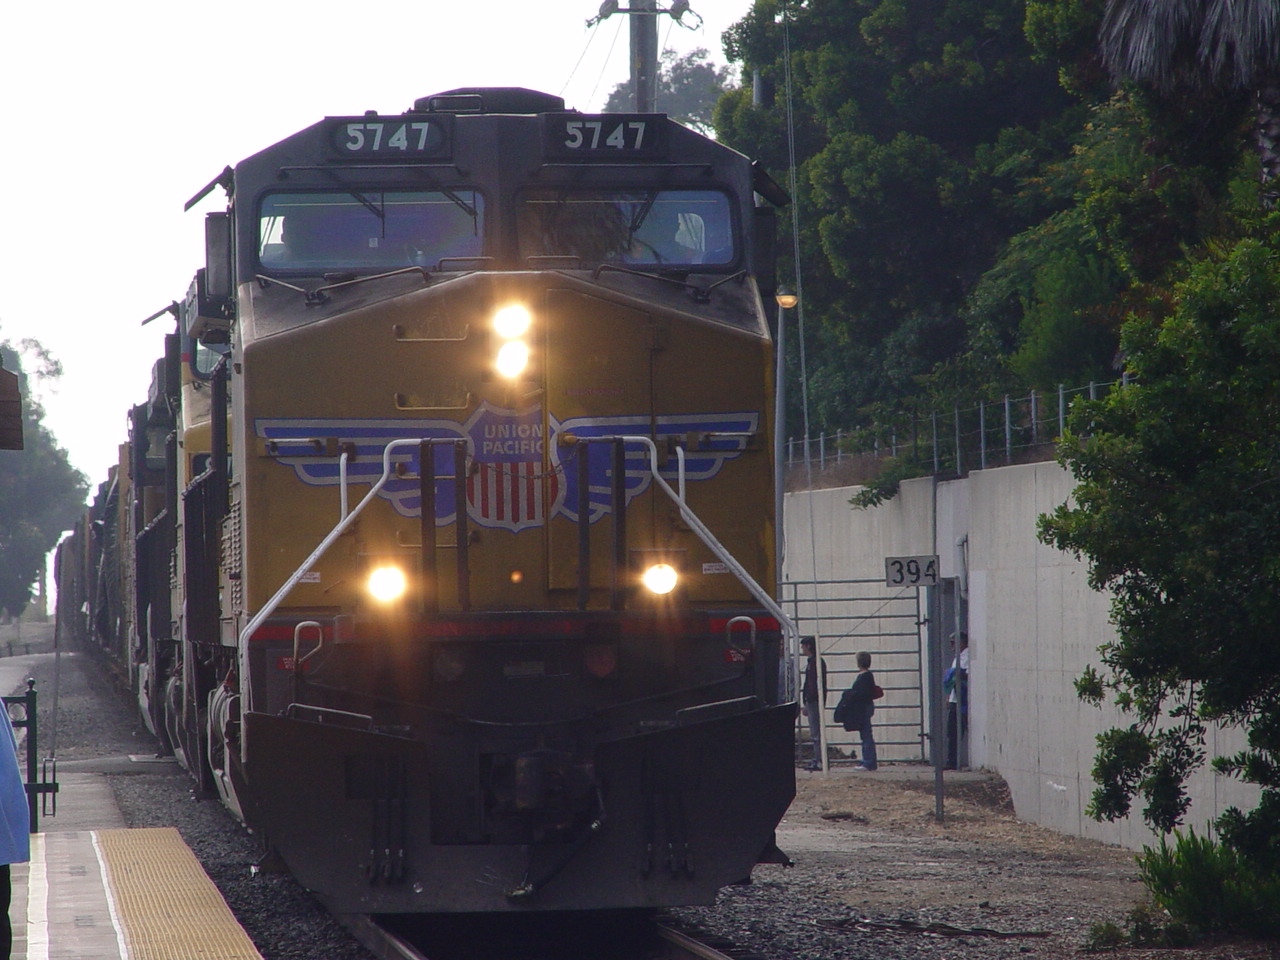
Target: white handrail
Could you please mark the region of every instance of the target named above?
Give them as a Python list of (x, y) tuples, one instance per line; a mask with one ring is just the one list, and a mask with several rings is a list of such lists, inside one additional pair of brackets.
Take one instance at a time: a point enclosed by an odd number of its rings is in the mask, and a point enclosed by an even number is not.
[[(656, 443), (649, 437), (634, 435), (600, 436), (592, 440), (613, 440), (644, 445), (649, 452), (651, 474), (658, 485), (678, 506), (682, 518), (766, 610), (777, 619), (788, 641), (787, 650), (797, 649), (799, 630), (778, 604), (728, 551), (689, 507), (683, 498), (660, 476)], [(339, 522), (241, 631), (238, 641), (241, 677), (249, 677), (248, 651), (250, 638), (314, 564), (347, 529), (385, 485), (391, 474), (391, 452), (396, 448), (420, 443), (420, 439), (407, 438), (390, 441), (383, 450), (383, 473), (369, 491), (350, 512), (344, 515)], [(241, 687), (249, 692), (247, 709), (252, 711), (252, 684)]]
[[(656, 443), (649, 437), (634, 435), (600, 436), (592, 440), (613, 440), (644, 445), (649, 451), (651, 473), (657, 484), (678, 506), (682, 518), (749, 591), (756, 600), (777, 619), (788, 641), (787, 650), (795, 649), (799, 637), (798, 628), (777, 603), (727, 550), (691, 509), (684, 500), (660, 475)], [(615, 509), (620, 509), (622, 505), (615, 505)]]
[[(421, 440), (414, 438), (391, 440), (383, 450), (383, 473), (370, 490), (351, 511), (347, 513), (250, 621), (239, 635), (239, 665), (242, 679), (249, 676), (249, 664), (248, 660), (249, 640), (259, 627), (277, 608), (284, 598), (327, 550), (337, 538), (343, 534), (372, 499), (377, 495), (391, 476), (391, 451), (398, 447), (420, 444)], [(252, 695), (253, 685), (242, 685), (242, 689), (249, 691), (247, 710), (253, 710)]]
[(348, 513), (348, 453), (345, 449), (340, 455), (339, 462), (340, 504), (340, 519), (345, 518)]

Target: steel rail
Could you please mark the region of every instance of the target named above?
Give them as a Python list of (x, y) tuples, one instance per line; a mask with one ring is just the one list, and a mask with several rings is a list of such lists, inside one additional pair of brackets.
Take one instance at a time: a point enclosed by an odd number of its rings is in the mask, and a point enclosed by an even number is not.
[(690, 957), (699, 960), (735, 960), (731, 956), (666, 925), (657, 922), (656, 929), (659, 937), (677, 952), (670, 953), (662, 960), (685, 960)]

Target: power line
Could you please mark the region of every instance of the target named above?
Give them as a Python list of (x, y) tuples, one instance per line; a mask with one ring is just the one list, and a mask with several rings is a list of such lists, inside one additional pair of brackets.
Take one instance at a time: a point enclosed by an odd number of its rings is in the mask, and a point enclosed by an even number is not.
[(614, 36), (599, 75), (588, 99), (588, 104), (594, 102), (594, 98), (600, 82), (607, 68), (621, 28), (622, 21), (618, 20)]
[(597, 26), (592, 26), (589, 30), (586, 43), (577, 61), (571, 71), (568, 77), (560, 89), (559, 94), (563, 97), (568, 87), (587, 53), (596, 34), (597, 30)]

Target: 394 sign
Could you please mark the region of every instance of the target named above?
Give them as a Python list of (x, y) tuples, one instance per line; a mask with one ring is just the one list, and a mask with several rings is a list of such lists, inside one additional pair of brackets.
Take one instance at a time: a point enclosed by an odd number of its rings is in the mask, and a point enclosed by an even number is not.
[(885, 559), (886, 585), (890, 587), (907, 587), (936, 586), (938, 582), (938, 555), (926, 555), (925, 556), (891, 557)]

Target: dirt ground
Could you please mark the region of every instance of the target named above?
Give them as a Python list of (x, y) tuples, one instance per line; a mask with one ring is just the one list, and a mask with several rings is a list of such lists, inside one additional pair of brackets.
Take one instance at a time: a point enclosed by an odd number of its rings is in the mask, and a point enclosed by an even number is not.
[[(827, 923), (854, 932), (894, 932), (930, 940), (944, 939), (955, 945), (945, 956), (1007, 956), (1009, 951), (1041, 957), (1080, 956), (1095, 924), (1107, 920), (1124, 926), (1131, 909), (1147, 900), (1132, 851), (1064, 835), (1016, 819), (1006, 784), (997, 776), (969, 772), (945, 783), (943, 820), (938, 822), (932, 770), (895, 771), (882, 765), (880, 772), (838, 771), (826, 775), (798, 772), (798, 794), (779, 832), (779, 845), (798, 861), (831, 861), (827, 893), (851, 910)], [(1280, 957), (1280, 945), (1237, 941), (1175, 951), (1126, 948), (1117, 953), (1127, 958), (1189, 957), (1246, 958)], [(991, 953), (971, 950), (984, 940), (1001, 942)]]

